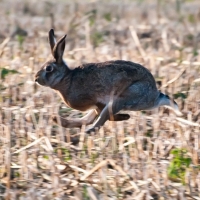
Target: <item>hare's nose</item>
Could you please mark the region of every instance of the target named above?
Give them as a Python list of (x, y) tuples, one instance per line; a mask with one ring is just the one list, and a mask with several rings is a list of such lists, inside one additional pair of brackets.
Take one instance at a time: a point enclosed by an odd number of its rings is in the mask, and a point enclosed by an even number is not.
[(39, 76), (37, 74), (35, 77), (35, 82), (38, 82)]
[(40, 71), (38, 71), (35, 75), (35, 82), (38, 82), (39, 76), (40, 75)]

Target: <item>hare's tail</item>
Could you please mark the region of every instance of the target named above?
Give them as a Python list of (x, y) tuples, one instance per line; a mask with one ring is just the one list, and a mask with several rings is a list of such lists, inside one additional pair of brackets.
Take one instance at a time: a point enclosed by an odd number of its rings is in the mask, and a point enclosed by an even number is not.
[(162, 93), (160, 93), (159, 97), (158, 106), (164, 106), (174, 111), (176, 115), (181, 116), (182, 116), (182, 114), (178, 107), (177, 103), (167, 95), (166, 95)]

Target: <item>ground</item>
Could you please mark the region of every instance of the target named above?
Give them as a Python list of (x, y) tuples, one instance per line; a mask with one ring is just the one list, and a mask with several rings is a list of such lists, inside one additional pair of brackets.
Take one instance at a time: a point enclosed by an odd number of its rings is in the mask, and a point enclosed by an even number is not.
[[(1, 74), (0, 87), (0, 199), (84, 199), (121, 199), (125, 200), (132, 199), (200, 199), (200, 174), (199, 170), (200, 120), (199, 92), (200, 88), (200, 5), (199, 0), (174, 0), (164, 1), (142, 0), (78, 1), (57, 1), (43, 0), (39, 1), (31, 0), (0, 0), (0, 7), (0, 70)], [(78, 66), (82, 63), (99, 62), (116, 59), (128, 60), (142, 64), (149, 69), (155, 78), (159, 89), (176, 101), (184, 116), (178, 117), (170, 110), (163, 107), (149, 112), (127, 112), (132, 116), (128, 121), (118, 122), (107, 122), (96, 134), (88, 135), (84, 134), (85, 126), (80, 129), (65, 129), (53, 123), (51, 116), (57, 113), (64, 117), (80, 117), (85, 114), (66, 107), (58, 95), (51, 89), (34, 84), (34, 75), (40, 68), (45, 61), (51, 58), (50, 49), (47, 38), (50, 27), (55, 29), (56, 37), (60, 37), (67, 32), (66, 49), (64, 56), (66, 63), (72, 68)], [(71, 134), (80, 135), (81, 141), (75, 145), (69, 142)]]

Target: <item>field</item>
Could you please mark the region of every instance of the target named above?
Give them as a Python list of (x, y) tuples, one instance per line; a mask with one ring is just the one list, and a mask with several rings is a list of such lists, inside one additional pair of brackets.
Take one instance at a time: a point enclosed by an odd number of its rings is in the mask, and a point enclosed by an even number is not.
[[(110, 200), (114, 199), (131, 200), (139, 200), (162, 199), (173, 200), (200, 199), (200, 89), (200, 0), (111, 0), (107, 1), (93, 0), (59, 1), (43, 0), (39, 1), (33, 0), (0, 0), (0, 138), (0, 199), (41, 200), (55, 199), (84, 200)], [(86, 127), (66, 129), (54, 123), (51, 116), (58, 113), (63, 117), (77, 118), (86, 114), (67, 107), (52, 89), (35, 84), (34, 75), (40, 68), (44, 62), (51, 58), (48, 40), (48, 31), (54, 27), (57, 39), (67, 33), (66, 48), (64, 56), (66, 63), (72, 68), (84, 63), (121, 59), (128, 60), (142, 64), (151, 71), (156, 80), (159, 90), (168, 95), (176, 101), (183, 115), (179, 117), (170, 109), (163, 107), (150, 111), (128, 112), (131, 116), (130, 120), (119, 122), (107, 122), (96, 134), (86, 135), (84, 131)], [(80, 141), (77, 145), (70, 141), (75, 137), (80, 137)]]

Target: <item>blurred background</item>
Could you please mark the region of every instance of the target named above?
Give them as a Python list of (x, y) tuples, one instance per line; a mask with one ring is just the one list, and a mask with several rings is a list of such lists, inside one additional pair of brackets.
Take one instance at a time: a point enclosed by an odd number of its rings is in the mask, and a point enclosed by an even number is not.
[[(0, 0), (0, 126), (0, 199), (138, 199), (200, 199), (199, 149), (200, 143), (199, 121), (200, 117), (200, 0), (90, 0), (59, 0), (55, 1), (49, 0)], [(96, 135), (84, 136), (84, 129), (64, 129), (52, 122), (51, 115), (57, 113), (64, 117), (80, 117), (86, 114), (66, 107), (58, 95), (48, 88), (38, 86), (34, 82), (34, 75), (51, 56), (48, 40), (48, 30), (54, 28), (57, 39), (67, 33), (66, 48), (64, 57), (69, 67), (74, 68), (83, 63), (96, 62), (119, 59), (128, 60), (141, 64), (148, 68), (155, 77), (158, 87), (162, 92), (174, 98), (183, 114), (181, 118), (166, 108), (160, 108), (153, 111), (144, 112), (130, 112), (131, 119), (123, 122), (108, 122)], [(72, 134), (81, 136), (82, 140), (76, 145), (71, 144), (69, 139)]]

